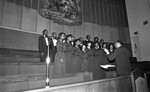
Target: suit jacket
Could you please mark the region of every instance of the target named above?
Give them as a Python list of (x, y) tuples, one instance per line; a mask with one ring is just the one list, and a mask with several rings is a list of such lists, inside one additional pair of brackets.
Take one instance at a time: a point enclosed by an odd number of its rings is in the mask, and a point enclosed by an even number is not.
[[(40, 53), (44, 53), (44, 55), (42, 57), (40, 54), (41, 59), (40, 61), (43, 62), (45, 62), (47, 55), (48, 50), (48, 46), (46, 45), (46, 41), (44, 36), (43, 35), (39, 37), (38, 43), (39, 53), (42, 54)], [(51, 45), (50, 41), (51, 42), (49, 37), (48, 36), (48, 40)], [(49, 47), (51, 47), (50, 45)]]
[(118, 75), (129, 75), (131, 72), (130, 64), (129, 59), (129, 55), (130, 57), (129, 51), (124, 47), (119, 47), (121, 48), (118, 48), (114, 51), (115, 52), (109, 55), (108, 56), (109, 61), (110, 60), (114, 60), (115, 58), (116, 64), (116, 70)]
[[(54, 39), (50, 38), (50, 43), (51, 41), (50, 46), (50, 52), (51, 62), (54, 62), (55, 55), (57, 51), (57, 46), (54, 46), (53, 40)], [(53, 38), (56, 39), (57, 41), (57, 38)]]

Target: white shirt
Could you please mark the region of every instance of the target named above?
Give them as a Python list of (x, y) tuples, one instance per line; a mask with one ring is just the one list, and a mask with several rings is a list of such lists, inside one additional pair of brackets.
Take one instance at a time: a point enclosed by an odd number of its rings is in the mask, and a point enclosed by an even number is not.
[(49, 44), (48, 38), (44, 35), (45, 40), (46, 42), (47, 47)]
[(56, 46), (57, 44), (57, 40), (52, 38), (53, 42), (53, 45)]

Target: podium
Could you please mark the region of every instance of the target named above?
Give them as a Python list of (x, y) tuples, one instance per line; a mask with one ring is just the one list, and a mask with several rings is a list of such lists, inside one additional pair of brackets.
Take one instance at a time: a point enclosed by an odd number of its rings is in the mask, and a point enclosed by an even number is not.
[(106, 76), (105, 74), (106, 78), (110, 78), (117, 77), (116, 70), (116, 66), (111, 64), (107, 64), (105, 65), (100, 65), (101, 68), (106, 71)]

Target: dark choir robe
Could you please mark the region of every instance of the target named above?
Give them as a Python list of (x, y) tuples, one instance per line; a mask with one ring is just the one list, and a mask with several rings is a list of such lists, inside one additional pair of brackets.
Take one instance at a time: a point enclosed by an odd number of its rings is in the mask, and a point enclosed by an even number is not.
[(93, 52), (94, 53), (93, 56), (94, 59), (93, 60), (95, 65), (94, 66), (93, 78), (96, 79), (100, 79), (105, 78), (105, 70), (101, 69), (100, 66), (101, 65), (108, 63), (107, 57), (106, 56), (103, 50), (99, 49), (95, 49), (94, 47)]
[[(108, 64), (109, 62), (106, 55), (104, 51), (100, 49), (99, 54), (100, 58), (99, 56), (100, 60), (99, 64), (100, 65)], [(100, 67), (100, 66), (99, 67), (99, 71), (100, 73), (99, 78), (102, 79), (102, 78), (106, 78), (105, 74), (106, 75), (105, 73), (107, 72), (101, 68)]]
[[(113, 60), (108, 60), (109, 62), (110, 63), (114, 65), (115, 65), (115, 59)], [(114, 53), (114, 50), (109, 50), (110, 54)]]
[(72, 56), (73, 48), (71, 44), (66, 42), (65, 43), (65, 52), (66, 66), (66, 72), (68, 73), (72, 73), (73, 72), (73, 68), (71, 67), (73, 67), (73, 63), (72, 60), (73, 60)]
[(88, 59), (87, 58), (88, 66), (88, 70), (89, 72), (93, 72), (94, 71), (94, 67), (95, 63), (93, 60), (94, 58), (93, 56), (94, 52), (93, 54), (93, 49), (87, 49)]
[(114, 51), (115, 52), (109, 55), (108, 56), (109, 61), (110, 60), (114, 60), (115, 58), (116, 66), (116, 71), (118, 76), (127, 75), (128, 75), (132, 72), (131, 71), (129, 60), (129, 52), (126, 48), (121, 46), (121, 47), (118, 48)]
[(81, 52), (80, 48), (74, 47), (73, 52), (73, 56), (72, 60), (73, 64), (72, 69), (73, 67), (73, 72), (78, 73), (76, 72), (81, 72), (81, 59), (80, 55), (81, 57)]
[(88, 58), (88, 54), (85, 52), (81, 51), (80, 58), (81, 56), (81, 72), (87, 72), (88, 70), (88, 64), (87, 60)]
[[(106, 71), (106, 78), (110, 78), (115, 77), (117, 76), (116, 71), (116, 69), (114, 69), (110, 71)], [(109, 63), (112, 65), (116, 65), (115, 59), (113, 60), (109, 60), (108, 58)], [(110, 54), (114, 53), (114, 50), (109, 50)]]
[[(54, 61), (55, 59), (54, 64), (54, 74), (61, 74), (66, 73), (66, 65), (65, 52), (64, 53), (65, 49), (65, 44), (62, 42), (58, 41), (57, 44), (57, 51), (55, 57)], [(63, 60), (63, 61), (62, 62), (62, 60)]]
[[(47, 55), (48, 51), (48, 46), (46, 45), (46, 41), (44, 36), (42, 36), (44, 35), (40, 36), (38, 41), (38, 45), (40, 56), (40, 62), (46, 62)], [(47, 36), (49, 44), (49, 48), (51, 48), (51, 44), (52, 42), (48, 36)], [(42, 55), (41, 57), (41, 53), (44, 53), (43, 57)]]

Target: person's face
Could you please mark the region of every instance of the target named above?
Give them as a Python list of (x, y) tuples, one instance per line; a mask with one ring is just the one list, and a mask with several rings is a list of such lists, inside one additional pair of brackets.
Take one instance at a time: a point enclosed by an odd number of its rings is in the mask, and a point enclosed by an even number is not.
[(105, 42), (104, 41), (102, 38), (100, 41), (101, 44)]
[(98, 47), (99, 49), (99, 44), (97, 43), (95, 43), (95, 47)]
[(110, 49), (114, 49), (113, 45), (110, 45), (109, 49), (110, 47)]
[(81, 36), (80, 39), (81, 43), (83, 40), (83, 38)]
[(71, 41), (72, 39), (72, 37), (70, 35), (67, 39), (69, 40), (67, 41)]
[(47, 35), (46, 36), (48, 35), (48, 31), (46, 29), (43, 33), (43, 35)]
[(90, 40), (90, 36), (87, 36), (87, 40)]
[(80, 46), (78, 45), (80, 45), (80, 41), (78, 40), (76, 41), (76, 45)]
[(73, 35), (71, 38), (71, 41), (75, 40), (75, 37)]
[(98, 42), (99, 39), (97, 38), (95, 38), (94, 41)]
[(65, 34), (62, 34), (61, 37), (61, 39), (65, 39)]
[(103, 48), (106, 48), (106, 44), (103, 44)]
[(54, 31), (54, 33), (52, 33), (52, 37), (57, 37), (57, 35)]
[(119, 47), (119, 43), (117, 41), (115, 44), (116, 49), (117, 48)]

